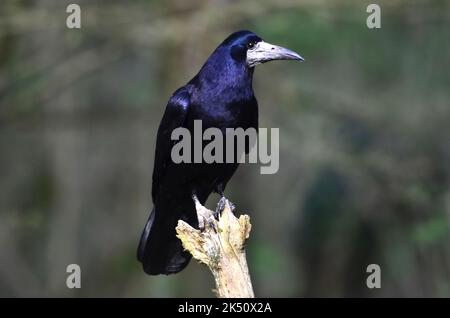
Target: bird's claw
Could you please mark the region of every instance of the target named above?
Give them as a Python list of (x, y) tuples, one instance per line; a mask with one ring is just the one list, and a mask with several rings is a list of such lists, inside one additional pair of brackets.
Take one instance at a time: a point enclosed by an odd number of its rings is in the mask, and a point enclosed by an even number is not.
[(235, 204), (228, 200), (228, 203), (230, 207), (231, 212), (232, 212), (234, 215), (236, 208)]
[(224, 209), (226, 204), (226, 199), (223, 195), (218, 202), (217, 205), (215, 212), (215, 216), (217, 220), (219, 216)]
[(212, 218), (214, 218), (214, 213), (206, 208), (204, 207), (201, 208), (203, 209), (197, 210), (199, 225), (199, 227), (200, 231), (204, 231), (208, 224), (209, 227), (213, 227), (214, 225), (211, 219)]
[(218, 203), (214, 214), (217, 220), (218, 218), (223, 210), (224, 210), (227, 202), (230, 207), (231, 212), (235, 213), (235, 205), (224, 196), (222, 196)]
[(201, 204), (198, 199), (196, 195), (192, 195), (192, 197), (194, 201), (197, 214), (199, 229), (202, 231), (204, 231), (207, 223), (209, 226), (213, 226), (212, 220), (210, 219), (214, 217), (214, 213)]
[(212, 228), (215, 227), (214, 223), (214, 219), (218, 220), (220, 215), (225, 208), (227, 204), (228, 204), (233, 215), (235, 211), (235, 205), (224, 196), (222, 196), (218, 203), (215, 211), (214, 212), (202, 205), (194, 193), (192, 196), (193, 201), (194, 201), (198, 219), (198, 224), (200, 231), (204, 231), (207, 225)]

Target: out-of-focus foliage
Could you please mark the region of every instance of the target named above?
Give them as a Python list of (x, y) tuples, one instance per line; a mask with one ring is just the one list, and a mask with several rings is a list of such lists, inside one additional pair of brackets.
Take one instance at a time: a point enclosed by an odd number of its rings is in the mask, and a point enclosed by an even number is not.
[[(251, 29), (268, 41), (300, 51), (306, 63), (276, 62), (260, 66), (255, 73), (254, 88), (260, 104), (260, 126), (280, 128), (280, 171), (274, 175), (260, 175), (257, 165), (243, 165), (230, 183), (226, 193), (242, 212), (252, 215), (253, 231), (248, 246), (250, 268), (257, 296), (450, 296), (450, 71), (450, 6), (448, 1), (378, 1), (382, 9), (382, 29), (370, 31), (366, 26), (368, 1), (180, 1), (77, 1), (82, 7), (82, 30), (68, 30), (65, 26), (67, 0), (0, 1), (0, 296), (212, 296), (213, 281), (206, 269), (194, 263), (178, 275), (166, 277), (146, 277), (134, 257), (138, 239), (152, 205), (150, 197), (153, 154), (157, 126), (169, 95), (192, 77), (219, 42), (236, 29)], [(77, 262), (82, 267), (82, 289), (66, 289), (66, 265)], [(374, 262), (382, 266), (382, 289), (366, 289), (366, 266)], [(213, 207), (217, 196), (208, 202)]]

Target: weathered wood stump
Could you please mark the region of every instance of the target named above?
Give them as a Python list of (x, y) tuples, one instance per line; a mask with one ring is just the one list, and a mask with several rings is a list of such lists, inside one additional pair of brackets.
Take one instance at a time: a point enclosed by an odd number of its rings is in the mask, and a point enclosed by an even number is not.
[(251, 228), (250, 219), (248, 215), (241, 215), (238, 220), (231, 210), (229, 200), (225, 200), (224, 207), (219, 216), (218, 221), (214, 216), (214, 212), (201, 205), (197, 200), (196, 207), (200, 230), (194, 228), (180, 219), (176, 228), (177, 236), (182, 242), (184, 248), (192, 254), (192, 256), (200, 262), (206, 264), (212, 273), (215, 279), (216, 287), (215, 291), (218, 297), (223, 298), (254, 298), (254, 294), (246, 260), (245, 243), (249, 236)]

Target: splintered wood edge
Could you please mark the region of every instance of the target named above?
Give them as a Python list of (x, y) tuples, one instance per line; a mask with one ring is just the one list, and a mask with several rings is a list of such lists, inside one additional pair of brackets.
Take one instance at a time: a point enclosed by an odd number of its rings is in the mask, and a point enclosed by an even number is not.
[(206, 252), (203, 247), (204, 245), (204, 241), (200, 231), (194, 228), (187, 223), (181, 220), (179, 220), (176, 228), (177, 236), (181, 241), (184, 249), (188, 251), (194, 258), (205, 264), (209, 266), (209, 260)]
[(215, 218), (209, 220), (213, 222), (212, 227), (207, 225), (203, 231), (197, 230), (184, 221), (179, 219), (176, 229), (177, 236), (181, 241), (184, 249), (188, 251), (194, 258), (212, 268), (217, 268), (220, 258), (225, 256), (220, 254), (220, 249), (215, 246), (217, 242), (224, 241), (229, 243), (236, 252), (240, 252), (244, 249), (246, 240), (248, 239), (251, 229), (250, 217), (247, 215), (240, 215), (238, 220), (233, 213), (227, 201), (223, 211), (219, 217), (219, 222)]
[(244, 214), (239, 216), (238, 220), (231, 210), (229, 203), (227, 201), (224, 209), (221, 214), (219, 218), (218, 227), (221, 238), (230, 243), (230, 244), (236, 252), (240, 252), (244, 248), (247, 238), (248, 240), (251, 229), (250, 217)]
[[(202, 220), (206, 222), (204, 229), (200, 231), (194, 228), (184, 221), (179, 220), (176, 228), (177, 236), (181, 241), (184, 249), (188, 251), (195, 259), (208, 266), (215, 279), (216, 287), (213, 291), (218, 297), (254, 297), (252, 286), (245, 256), (245, 243), (249, 236), (251, 229), (250, 217), (247, 215), (240, 215), (238, 219), (232, 212), (227, 200), (225, 206), (217, 221), (211, 214)], [(197, 213), (199, 220), (205, 213), (198, 212), (198, 207), (213, 213), (202, 206), (197, 206)]]

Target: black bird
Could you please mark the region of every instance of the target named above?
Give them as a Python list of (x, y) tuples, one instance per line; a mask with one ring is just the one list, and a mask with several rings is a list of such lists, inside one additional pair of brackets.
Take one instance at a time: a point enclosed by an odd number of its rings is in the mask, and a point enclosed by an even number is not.
[(183, 249), (180, 241), (176, 236), (175, 228), (180, 218), (198, 229), (198, 223), (193, 194), (203, 205), (212, 192), (217, 192), (222, 196), (227, 183), (238, 167), (238, 163), (173, 163), (171, 156), (171, 150), (175, 142), (171, 140), (171, 132), (178, 127), (183, 127), (193, 132), (194, 120), (202, 120), (202, 130), (215, 126), (224, 133), (226, 128), (258, 128), (258, 107), (252, 86), (253, 71), (256, 65), (274, 60), (304, 60), (301, 56), (291, 50), (267, 43), (251, 31), (240, 31), (232, 34), (220, 44), (210, 56), (197, 75), (184, 86), (175, 91), (168, 103), (158, 130), (152, 184), (152, 197), (154, 206), (142, 234), (138, 249), (138, 258), (147, 274), (151, 275), (176, 273), (184, 269), (190, 261), (191, 255)]

